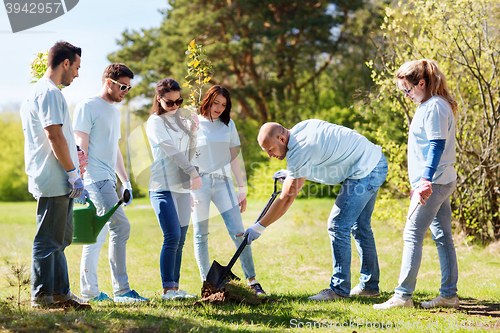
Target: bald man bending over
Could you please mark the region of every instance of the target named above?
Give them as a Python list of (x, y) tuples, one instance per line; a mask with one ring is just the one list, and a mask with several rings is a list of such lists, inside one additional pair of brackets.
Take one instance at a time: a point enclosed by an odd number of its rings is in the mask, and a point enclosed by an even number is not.
[[(245, 233), (248, 237), (248, 244), (259, 237), (266, 228), (285, 214), (302, 188), (306, 179), (323, 184), (332, 185), (343, 182), (328, 220), (328, 231), (332, 245), (333, 271), (330, 287), (308, 299), (318, 301), (330, 301), (344, 299), (352, 295), (371, 297), (379, 295), (379, 272), (378, 259), (371, 224), (371, 217), (379, 188), (386, 179), (388, 165), (380, 147), (375, 145), (354, 130), (320, 120), (310, 119), (299, 123), (289, 130), (277, 123), (267, 123), (262, 126), (258, 135), (258, 143), (268, 156), (287, 161), (287, 176), (282, 188), (282, 192), (262, 219), (247, 229)], [(350, 272), (351, 256), (351, 234), (353, 235), (361, 262), (360, 283), (351, 290)]]

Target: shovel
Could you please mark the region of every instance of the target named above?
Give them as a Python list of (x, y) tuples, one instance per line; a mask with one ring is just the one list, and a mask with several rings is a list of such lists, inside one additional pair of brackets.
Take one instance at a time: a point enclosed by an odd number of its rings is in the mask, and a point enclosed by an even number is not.
[[(210, 283), (215, 284), (217, 289), (221, 289), (223, 287), (231, 280), (240, 280), (236, 275), (231, 272), (231, 268), (232, 268), (247, 244), (248, 234), (244, 239), (234, 255), (227, 266), (223, 266), (214, 260), (207, 275), (206, 281)], [(274, 191), (271, 197), (268, 201), (265, 207), (259, 216), (257, 222), (265, 215), (276, 198), (282, 191), (277, 191), (277, 183), (279, 180), (282, 184), (287, 175), (282, 176), (280, 177), (274, 177)]]

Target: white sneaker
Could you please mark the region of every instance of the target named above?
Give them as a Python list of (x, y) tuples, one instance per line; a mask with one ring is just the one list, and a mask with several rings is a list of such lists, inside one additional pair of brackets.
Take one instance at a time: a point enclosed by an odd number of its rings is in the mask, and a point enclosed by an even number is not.
[(187, 293), (186, 291), (180, 289), (178, 290), (177, 291), (178, 296), (180, 296), (180, 298), (195, 298), (199, 297), (196, 295), (192, 295)]
[(327, 301), (342, 300), (347, 299), (347, 297), (341, 296), (336, 293), (332, 290), (332, 289), (328, 288), (323, 290), (318, 294), (317, 295), (308, 297), (309, 300), (320, 301)]
[(375, 291), (363, 290), (357, 285), (350, 291), (350, 295), (353, 296), (376, 297), (381, 295), (379, 291)]
[(414, 306), (413, 301), (411, 298), (407, 300), (404, 299), (396, 295), (393, 295), (389, 300), (383, 303), (379, 304), (375, 304), (374, 303), (373, 308), (377, 310), (389, 309), (398, 307), (413, 308)]
[(459, 302), (459, 298), (456, 296), (450, 299), (445, 298), (440, 296), (438, 296), (438, 297), (432, 300), (427, 302), (424, 302), (420, 305), (425, 309), (429, 309), (438, 307), (449, 308), (453, 308), (458, 309), (460, 305)]
[(179, 299), (183, 297), (179, 295), (178, 296), (177, 290), (166, 290), (168, 291), (164, 294), (163, 294), (161, 298), (164, 300)]
[(168, 291), (164, 294), (163, 294), (161, 298), (164, 300), (178, 299), (189, 298), (196, 298), (199, 296), (188, 294), (186, 291), (182, 290), (166, 290)]

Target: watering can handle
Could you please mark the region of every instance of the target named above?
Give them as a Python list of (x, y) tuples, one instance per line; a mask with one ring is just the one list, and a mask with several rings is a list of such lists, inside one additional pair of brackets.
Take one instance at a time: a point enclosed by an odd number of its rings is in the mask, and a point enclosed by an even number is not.
[(125, 189), (123, 193), (123, 195), (121, 199), (119, 201), (119, 205), (123, 203), (128, 202), (130, 199), (130, 193), (128, 189)]
[(95, 210), (96, 208), (92, 201), (91, 201), (89, 196), (88, 198), (87, 196), (86, 201), (89, 205), (89, 209), (90, 208)]

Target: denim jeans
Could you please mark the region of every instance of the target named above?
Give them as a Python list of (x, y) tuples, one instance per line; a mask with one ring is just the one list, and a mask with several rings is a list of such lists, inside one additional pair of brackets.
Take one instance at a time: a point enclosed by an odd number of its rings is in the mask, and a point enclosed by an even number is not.
[(351, 286), (351, 275), (350, 271), (351, 259), (351, 232), (355, 242), (361, 262), (360, 279), (359, 286), (362, 290), (379, 291), (379, 269), (377, 253), (371, 225), (371, 217), (374, 207), (378, 190), (385, 180), (387, 175), (388, 166), (386, 158), (382, 155), (380, 161), (370, 174), (361, 179), (345, 179), (342, 185), (341, 189), (333, 207), (328, 222), (328, 231), (331, 242), (333, 262), (333, 271), (330, 288), (339, 295), (349, 297)]
[(182, 253), (185, 240), (189, 225), (191, 205), (190, 193), (181, 193), (166, 191), (150, 191), (150, 200), (158, 220), (163, 233), (163, 244), (160, 256), (160, 269), (162, 281), (162, 288), (168, 288), (179, 287), (180, 273), (182, 258)]
[(67, 262), (64, 252), (65, 248), (71, 244), (73, 232), (73, 199), (69, 198), (69, 194), (64, 196), (50, 197), (40, 197), (37, 201), (37, 231), (33, 242), (31, 276), (31, 286), (32, 302), (43, 304), (47, 304), (67, 301), (70, 297), (70, 289)]
[(455, 249), (452, 235), (450, 198), (456, 187), (456, 181), (444, 185), (434, 184), (432, 193), (425, 205), (419, 205), (412, 216), (411, 220), (407, 220), (404, 232), (404, 243), (402, 265), (399, 280), (399, 286), (395, 289), (395, 293), (399, 296), (406, 299), (411, 298), (417, 282), (417, 276), (421, 263), (423, 242), (427, 229), (430, 228), (432, 237), (436, 245), (441, 269), (441, 282), (440, 295), (445, 298), (452, 298), (457, 296), (458, 269)]
[[(126, 266), (126, 246), (130, 233), (130, 224), (126, 216), (122, 207), (119, 207), (111, 217), (100, 232), (98, 236), (95, 244), (84, 245), (82, 251), (82, 257), (80, 271), (80, 277), (81, 293), (83, 297), (91, 299), (100, 295), (97, 272), (100, 252), (109, 231), (109, 250), (108, 254), (111, 271), (111, 275), (113, 291), (115, 296), (122, 295), (130, 291)], [(103, 180), (91, 184), (85, 187), (89, 191), (90, 198), (96, 207), (98, 215), (102, 215), (109, 211), (119, 200), (116, 190), (116, 183), (111, 180)]]
[[(196, 191), (192, 191), (193, 198), (195, 203), (192, 215), (193, 221), (195, 257), (200, 271), (201, 280), (205, 281), (210, 267), (210, 263), (208, 246), (209, 224), (209, 210), (211, 201), (213, 201), (223, 219), (230, 237), (231, 237), (237, 249), (241, 244), (245, 230), (242, 220), (237, 196), (234, 189), (231, 178), (222, 176), (215, 174), (208, 174), (202, 173), (200, 175), (202, 179), (202, 187)], [(239, 257), (244, 275), (246, 279), (254, 278), (256, 274), (252, 254), (251, 247), (247, 245)]]

